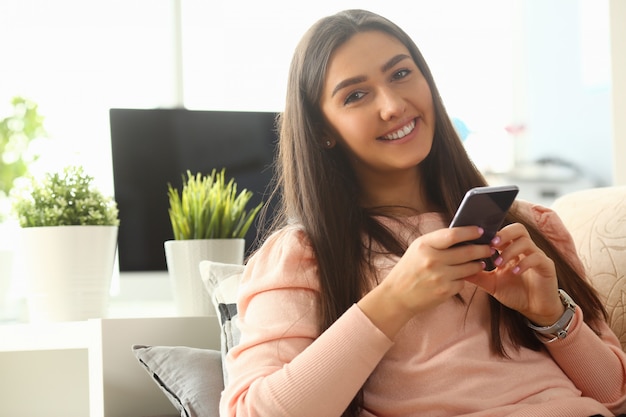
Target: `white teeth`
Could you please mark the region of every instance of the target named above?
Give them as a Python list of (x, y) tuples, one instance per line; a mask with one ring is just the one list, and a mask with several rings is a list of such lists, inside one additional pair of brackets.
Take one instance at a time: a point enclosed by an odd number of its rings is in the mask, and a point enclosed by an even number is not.
[(415, 120), (412, 120), (412, 121), (397, 131), (391, 134), (387, 135), (386, 135), (382, 138), (388, 140), (393, 140), (400, 139), (412, 132), (415, 127)]

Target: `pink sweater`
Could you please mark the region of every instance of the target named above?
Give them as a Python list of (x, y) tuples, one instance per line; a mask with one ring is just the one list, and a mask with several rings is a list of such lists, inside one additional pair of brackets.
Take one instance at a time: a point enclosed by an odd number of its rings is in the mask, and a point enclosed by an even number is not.
[[(626, 357), (617, 339), (608, 326), (602, 325), (600, 337), (583, 322), (581, 310), (577, 309), (570, 333), (566, 339), (551, 343), (542, 351), (506, 349), (512, 359), (496, 357), (489, 350), (489, 311), (487, 295), (468, 282), (462, 294), (467, 301), (475, 291), (472, 301), (464, 305), (453, 299), (428, 312), (414, 317), (393, 340), (389, 340), (354, 304), (326, 332), (319, 333), (317, 319), (318, 280), (315, 259), (304, 232), (296, 227), (277, 232), (247, 264), (239, 297), (239, 324), (242, 332), (240, 344), (229, 352), (226, 362), (230, 382), (223, 393), (220, 408), (220, 416), (264, 416), (325, 417), (340, 416), (359, 389), (364, 386), (364, 416), (518, 416), (557, 417), (603, 415), (626, 412)], [(570, 236), (554, 212), (524, 203), (523, 208), (545, 233), (582, 269)], [(432, 213), (415, 217), (422, 234), (445, 226), (440, 216)], [(393, 259), (381, 257), (379, 261), (381, 280), (395, 263)]]

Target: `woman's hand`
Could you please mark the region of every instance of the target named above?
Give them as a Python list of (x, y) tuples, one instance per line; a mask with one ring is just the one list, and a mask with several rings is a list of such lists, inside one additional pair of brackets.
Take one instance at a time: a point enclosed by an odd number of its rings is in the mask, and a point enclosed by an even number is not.
[(487, 245), (454, 245), (479, 238), (484, 233), (481, 228), (473, 226), (445, 228), (423, 235), (412, 242), (403, 256), (381, 283), (358, 302), (359, 306), (375, 325), (391, 338), (416, 314), (439, 305), (460, 292), (464, 286), (464, 278), (475, 275), (484, 269), (484, 263), (476, 260), (489, 257), (493, 250)]
[(521, 313), (538, 326), (549, 326), (556, 322), (565, 310), (559, 298), (557, 277), (554, 263), (544, 252), (537, 247), (530, 237), (526, 228), (522, 224), (516, 223), (504, 227), (491, 242), (492, 247), (500, 251), (500, 257), (495, 260), (497, 268), (490, 272), (480, 272), (466, 279), (482, 288), (504, 305)]

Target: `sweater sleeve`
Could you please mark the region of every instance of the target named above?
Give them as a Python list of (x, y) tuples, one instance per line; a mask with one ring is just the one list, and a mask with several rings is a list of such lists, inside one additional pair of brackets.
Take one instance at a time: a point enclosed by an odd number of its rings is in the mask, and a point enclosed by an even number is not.
[(220, 415), (237, 417), (272, 415), (322, 416), (340, 416), (393, 343), (354, 305), (349, 309), (329, 328), (321, 334), (319, 330), (319, 285), (316, 262), (303, 231), (291, 227), (272, 236), (250, 260), (246, 266), (238, 298), (239, 324), (241, 331), (241, 343), (229, 351), (225, 363), (229, 376), (229, 383), (223, 392), (220, 404)]
[[(626, 412), (626, 355), (622, 349), (618, 339), (606, 322), (597, 323), (595, 332), (584, 322), (582, 311), (577, 307), (570, 331), (567, 338), (546, 344), (548, 351), (561, 368), (582, 392), (584, 396), (591, 397), (601, 402), (616, 414)], [(576, 270), (584, 277), (584, 268), (577, 254), (573, 239), (556, 213), (549, 209), (539, 206), (530, 206), (531, 213), (538, 227), (561, 251), (570, 261)]]

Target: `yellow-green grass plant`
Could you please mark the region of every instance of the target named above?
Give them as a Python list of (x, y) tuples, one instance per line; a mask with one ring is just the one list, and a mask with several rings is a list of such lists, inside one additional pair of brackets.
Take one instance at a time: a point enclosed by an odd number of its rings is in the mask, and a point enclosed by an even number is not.
[(225, 169), (218, 171), (214, 168), (210, 175), (192, 174), (188, 169), (187, 177), (183, 176), (183, 185), (181, 193), (168, 183), (169, 215), (175, 240), (206, 239), (232, 239), (244, 237), (262, 207), (263, 202), (250, 210), (246, 210), (253, 193), (245, 188), (237, 194), (237, 185), (233, 178), (226, 182)]

